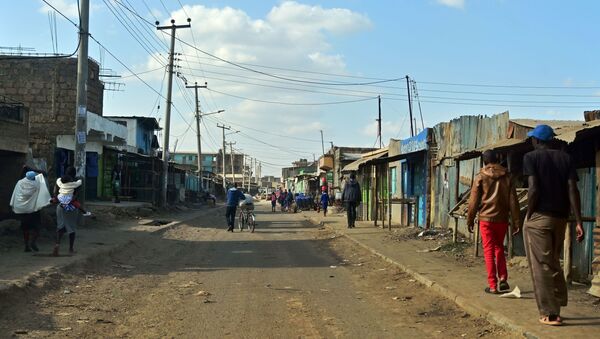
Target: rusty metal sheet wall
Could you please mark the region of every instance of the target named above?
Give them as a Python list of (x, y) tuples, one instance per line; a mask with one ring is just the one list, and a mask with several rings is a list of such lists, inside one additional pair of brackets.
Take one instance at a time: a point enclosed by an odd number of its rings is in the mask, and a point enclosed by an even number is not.
[[(456, 169), (453, 161), (443, 160), (469, 150), (493, 144), (506, 137), (509, 123), (509, 113), (505, 112), (490, 117), (484, 116), (464, 116), (436, 125), (433, 129), (434, 139), (437, 146), (437, 165), (432, 174), (433, 201), (431, 215), (432, 226), (443, 227), (448, 227), (448, 219), (447, 214), (450, 208), (456, 203), (455, 198)], [(480, 166), (479, 159), (475, 159), (461, 162), (460, 171), (460, 177), (459, 194), (469, 189), (474, 175), (479, 171)]]

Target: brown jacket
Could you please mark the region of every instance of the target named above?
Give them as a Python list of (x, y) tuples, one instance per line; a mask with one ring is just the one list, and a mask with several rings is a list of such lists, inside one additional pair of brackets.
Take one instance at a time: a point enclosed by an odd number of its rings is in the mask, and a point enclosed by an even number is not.
[(505, 168), (498, 164), (487, 164), (475, 178), (471, 190), (469, 201), (467, 220), (468, 225), (474, 225), (475, 216), (479, 211), (479, 220), (493, 222), (509, 222), (509, 213), (514, 226), (520, 223), (519, 206), (516, 195), (516, 190), (510, 177)]

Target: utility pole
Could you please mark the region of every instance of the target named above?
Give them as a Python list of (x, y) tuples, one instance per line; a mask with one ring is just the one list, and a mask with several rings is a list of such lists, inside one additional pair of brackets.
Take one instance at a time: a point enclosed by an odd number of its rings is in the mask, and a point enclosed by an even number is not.
[(254, 158), (250, 157), (249, 175), (248, 182), (248, 192), (250, 192), (251, 183), (252, 173), (252, 165), (253, 159)]
[(382, 97), (378, 96), (378, 120), (377, 118), (378, 126), (378, 136), (380, 147), (381, 149), (382, 147), (382, 129), (381, 110), (381, 98)]
[(246, 156), (245, 154), (242, 154), (242, 187), (245, 187), (245, 180), (246, 170), (246, 166), (245, 162)]
[(167, 205), (168, 170), (169, 154), (170, 119), (172, 102), (172, 91), (173, 69), (174, 58), (175, 40), (176, 29), (183, 28), (190, 28), (191, 19), (187, 19), (188, 25), (175, 25), (175, 20), (171, 19), (171, 26), (158, 26), (160, 22), (156, 21), (157, 30), (164, 30), (171, 29), (171, 39), (169, 60), (168, 73), (168, 84), (166, 104), (164, 132), (163, 143), (163, 152), (162, 156), (163, 164), (162, 202), (161, 200), (162, 207)]
[(324, 144), (323, 136), (323, 132), (324, 131), (320, 130), (322, 145), (322, 149), (323, 155), (325, 155)]
[(227, 192), (226, 182), (225, 175), (225, 159), (226, 147), (225, 134), (225, 130), (229, 130), (232, 128), (229, 126), (222, 125), (217, 123), (217, 127), (222, 129), (222, 171), (223, 183), (222, 183), (224, 191)]
[(406, 75), (405, 78), (406, 78), (407, 88), (408, 101), (409, 111), (410, 124), (411, 132), (411, 137), (415, 136), (414, 135), (413, 122), (412, 106), (412, 102), (410, 88), (410, 80), (408, 75)]
[(235, 143), (237, 142), (231, 142), (227, 143), (230, 145), (230, 158), (231, 168), (232, 178), (232, 182), (235, 183), (235, 179), (234, 162), (234, 156), (233, 145), (237, 144)]
[(82, 179), (83, 184), (78, 197), (81, 203), (85, 202), (86, 145), (87, 129), (87, 93), (88, 65), (89, 11), (89, 0), (82, 0), (80, 4), (81, 20), (80, 18), (79, 44), (80, 44), (78, 57), (77, 70), (76, 112), (75, 127), (75, 155), (74, 163), (76, 170), (76, 175)]
[(197, 140), (197, 160), (198, 174), (200, 178), (200, 188), (202, 189), (204, 188), (203, 179), (202, 152), (201, 147), (201, 141), (200, 118), (200, 112), (198, 96), (198, 88), (207, 88), (206, 84), (203, 86), (198, 86), (196, 81), (193, 86), (186, 85), (186, 88), (194, 88), (195, 92), (195, 114), (196, 118)]

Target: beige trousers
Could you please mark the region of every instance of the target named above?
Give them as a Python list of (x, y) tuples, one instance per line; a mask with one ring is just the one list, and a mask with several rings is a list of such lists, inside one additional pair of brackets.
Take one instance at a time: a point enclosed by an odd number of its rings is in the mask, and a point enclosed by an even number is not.
[(560, 315), (560, 308), (567, 305), (568, 295), (566, 283), (563, 272), (560, 265), (560, 257), (565, 235), (566, 219), (557, 218), (537, 213), (533, 213), (530, 219), (525, 221), (524, 228), (524, 235), (527, 258), (529, 263), (533, 284), (534, 292), (540, 315), (544, 316), (549, 315)]

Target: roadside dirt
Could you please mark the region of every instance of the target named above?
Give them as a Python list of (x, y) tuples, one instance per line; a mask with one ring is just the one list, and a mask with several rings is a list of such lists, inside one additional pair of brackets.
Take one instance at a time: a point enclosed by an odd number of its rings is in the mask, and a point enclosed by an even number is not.
[(49, 274), (35, 284), (0, 296), (0, 337), (37, 338), (129, 337), (134, 338), (164, 337), (209, 338), (222, 337), (247, 338), (290, 337), (315, 338), (401, 338), (410, 337), (469, 338), (490, 337), (515, 338), (519, 336), (492, 325), (482, 319), (473, 318), (396, 268), (347, 240), (327, 231), (309, 227), (293, 215), (259, 215), (259, 230), (255, 233), (227, 233), (222, 228), (223, 221), (220, 213), (215, 213), (159, 235), (138, 234), (125, 246), (107, 256), (94, 258), (65, 272)]

